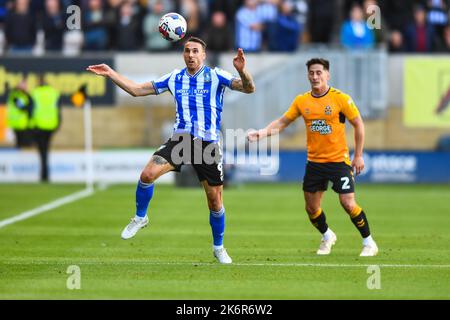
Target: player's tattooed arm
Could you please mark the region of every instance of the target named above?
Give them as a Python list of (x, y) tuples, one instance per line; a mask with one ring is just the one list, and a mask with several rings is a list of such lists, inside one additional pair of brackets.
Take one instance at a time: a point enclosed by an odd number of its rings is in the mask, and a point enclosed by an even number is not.
[(232, 82), (231, 87), (233, 90), (237, 90), (246, 93), (253, 93), (255, 90), (255, 85), (251, 75), (245, 68), (246, 60), (242, 49), (238, 49), (237, 54), (233, 60), (233, 64), (240, 76), (240, 79), (234, 79)]
[(152, 162), (158, 165), (163, 165), (168, 164), (168, 161), (166, 160), (162, 157), (158, 155), (153, 155), (151, 159)]
[(153, 83), (149, 82), (140, 84), (136, 83), (120, 74), (106, 64), (101, 64), (97, 65), (91, 65), (85, 69), (95, 74), (110, 78), (115, 84), (128, 93), (134, 97), (141, 96), (156, 94), (156, 91), (153, 85)]
[(255, 86), (252, 78), (250, 74), (245, 70), (239, 73), (241, 79), (235, 79), (232, 81), (231, 88), (238, 91), (246, 93), (253, 93), (255, 90)]

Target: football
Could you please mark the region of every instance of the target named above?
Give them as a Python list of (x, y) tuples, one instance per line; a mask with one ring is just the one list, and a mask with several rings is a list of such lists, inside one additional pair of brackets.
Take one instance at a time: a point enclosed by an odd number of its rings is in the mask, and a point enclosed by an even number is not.
[(175, 42), (181, 40), (185, 35), (187, 30), (187, 26), (186, 21), (183, 16), (177, 13), (168, 13), (161, 17), (159, 24), (159, 31), (163, 38), (169, 41)]

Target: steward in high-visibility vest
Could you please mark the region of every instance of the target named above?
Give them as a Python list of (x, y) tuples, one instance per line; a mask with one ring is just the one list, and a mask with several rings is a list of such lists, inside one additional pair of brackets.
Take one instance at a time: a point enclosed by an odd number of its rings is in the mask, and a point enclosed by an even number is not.
[(15, 88), (10, 91), (7, 97), (7, 126), (13, 130), (15, 134), (17, 147), (31, 146), (32, 142), (32, 138), (30, 130), (30, 120), (32, 109), (32, 98), (26, 91), (26, 85), (24, 81)]
[(32, 91), (31, 96), (33, 100), (33, 110), (31, 122), (31, 127), (35, 129), (53, 131), (57, 129), (59, 125), (60, 120), (60, 116), (59, 103), (60, 93), (54, 88), (50, 86), (46, 85), (42, 85), (37, 87)]
[(33, 101), (33, 109), (31, 121), (31, 127), (33, 128), (34, 138), (38, 148), (40, 159), (41, 168), (40, 175), (41, 182), (47, 182), (49, 179), (49, 173), (48, 156), (50, 148), (50, 143), (52, 135), (60, 125), (60, 107), (59, 103), (60, 93), (54, 88), (44, 83), (43, 78), (40, 79), (41, 85), (37, 87), (30, 93)]

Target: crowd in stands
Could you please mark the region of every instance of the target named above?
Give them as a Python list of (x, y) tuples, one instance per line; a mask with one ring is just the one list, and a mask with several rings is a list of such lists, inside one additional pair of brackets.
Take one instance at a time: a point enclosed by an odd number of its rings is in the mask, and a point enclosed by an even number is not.
[[(166, 12), (178, 12), (186, 18), (188, 26), (188, 34), (204, 38), (208, 44), (209, 50), (215, 52), (229, 51), (241, 46), (246, 52), (293, 52), (302, 46), (324, 44), (343, 47), (349, 50), (362, 50), (382, 46), (393, 52), (450, 52), (450, 0), (285, 0), (0, 0), (0, 52), (17, 53), (34, 53), (37, 46), (41, 44), (41, 52), (70, 52), (70, 47), (75, 47), (73, 52), (90, 51), (146, 51), (151, 52), (173, 50), (179, 47), (163, 39), (157, 31), (159, 19)], [(72, 5), (80, 7), (80, 30), (68, 30), (66, 23), (73, 11), (67, 13), (67, 8)], [(376, 17), (378, 11), (373, 9), (379, 7), (381, 15)]]

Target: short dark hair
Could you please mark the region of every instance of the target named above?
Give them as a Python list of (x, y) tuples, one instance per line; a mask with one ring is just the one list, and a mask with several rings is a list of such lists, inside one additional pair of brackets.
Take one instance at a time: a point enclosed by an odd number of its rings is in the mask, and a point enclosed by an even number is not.
[(314, 58), (307, 61), (306, 65), (308, 69), (309, 71), (309, 69), (312, 65), (317, 64), (322, 65), (325, 70), (329, 71), (330, 64), (328, 60), (321, 58)]
[(197, 37), (192, 36), (188, 38), (185, 44), (188, 42), (195, 42), (201, 44), (201, 45), (206, 52), (206, 50), (207, 46), (205, 42), (201, 39)]

